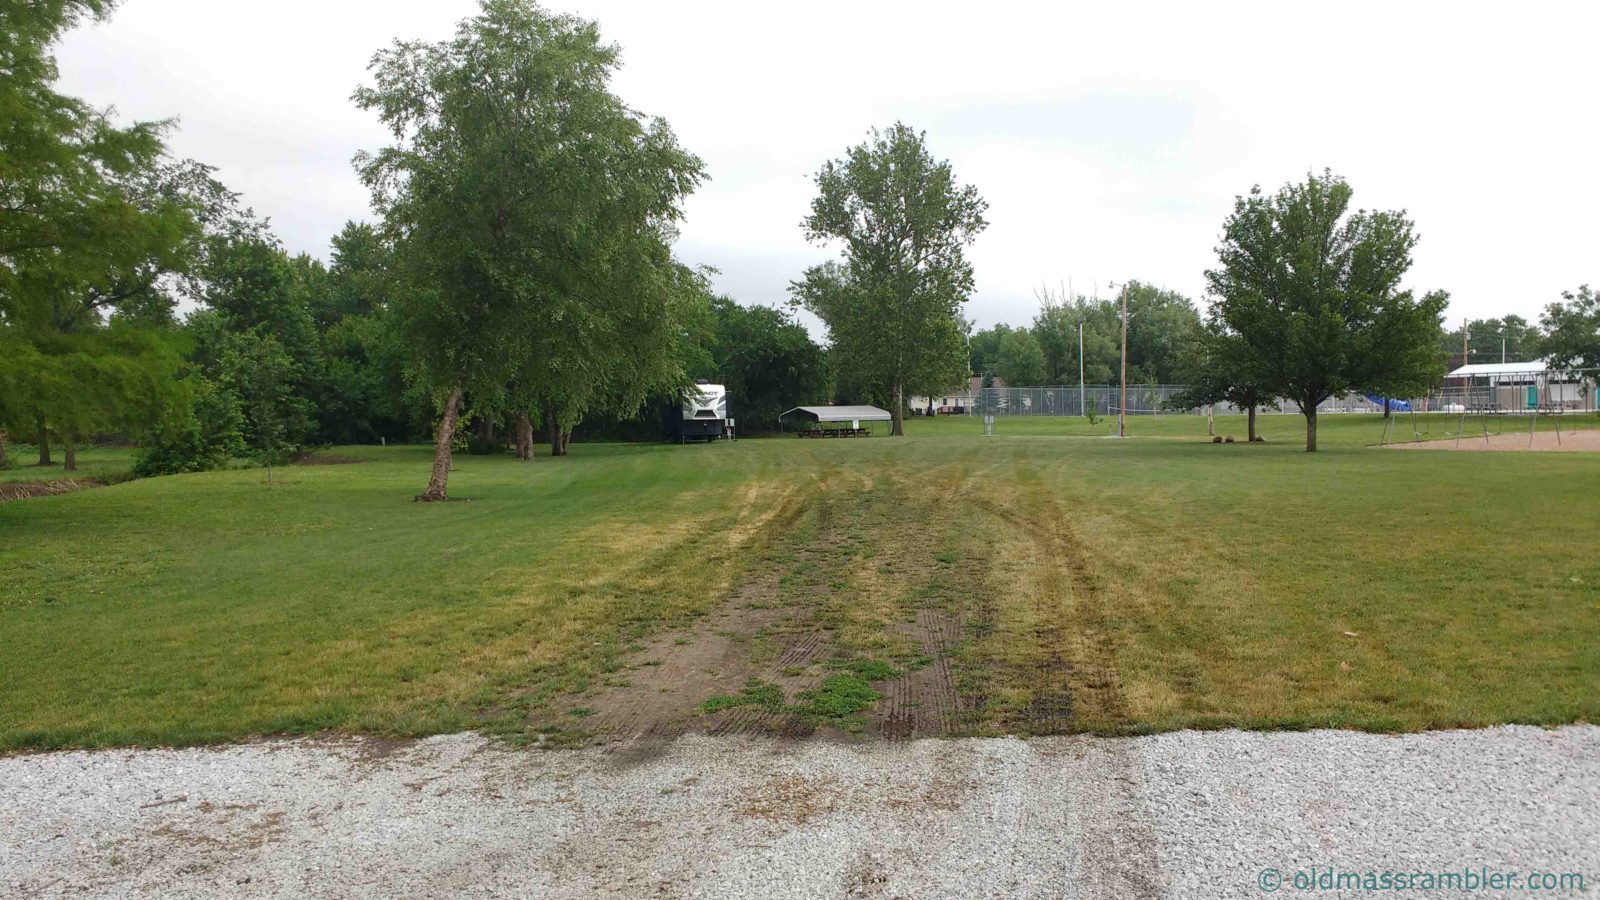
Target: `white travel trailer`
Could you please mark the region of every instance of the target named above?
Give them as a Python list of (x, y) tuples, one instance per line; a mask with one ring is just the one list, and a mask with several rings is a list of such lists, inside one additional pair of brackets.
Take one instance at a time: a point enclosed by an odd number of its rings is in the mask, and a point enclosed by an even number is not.
[(723, 437), (731, 421), (728, 416), (728, 396), (725, 386), (700, 380), (688, 394), (675, 413), (667, 415), (668, 436), (682, 443), (692, 440), (715, 440)]

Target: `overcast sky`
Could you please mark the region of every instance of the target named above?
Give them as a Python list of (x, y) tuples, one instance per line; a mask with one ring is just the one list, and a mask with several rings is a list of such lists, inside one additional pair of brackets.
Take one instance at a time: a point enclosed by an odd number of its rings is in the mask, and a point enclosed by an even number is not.
[[(981, 325), (1031, 320), (1038, 284), (1071, 281), (1082, 294), (1134, 277), (1203, 298), (1203, 275), (1233, 198), (1258, 183), (1271, 188), (1327, 166), (1353, 183), (1357, 207), (1408, 209), (1422, 238), (1409, 284), (1452, 292), (1451, 319), (1518, 313), (1531, 319), (1562, 290), (1600, 281), (1600, 68), (1593, 57), (1600, 5), (1373, 3), (974, 4), (566, 2), (551, 7), (595, 19), (624, 55), (614, 88), (633, 108), (668, 119), (685, 146), (705, 159), (711, 180), (690, 199), (678, 253), (685, 262), (718, 267), (717, 288), (746, 303), (781, 304), (791, 279), (835, 250), (806, 244), (799, 224), (813, 193), (811, 173), (877, 127), (901, 120), (927, 132), (930, 147), (990, 201), (989, 226), (971, 250), (978, 285), (967, 312)], [(356, 150), (381, 146), (387, 133), (348, 100), (375, 50), (396, 38), (442, 39), (477, 6), (469, 0), (125, 0), (112, 19), (69, 34), (59, 52), (64, 90), (134, 118), (179, 118), (172, 150), (218, 167), (221, 179), (270, 220), (289, 249), (326, 257), (329, 239), (346, 220), (369, 217), (368, 197), (349, 163)]]

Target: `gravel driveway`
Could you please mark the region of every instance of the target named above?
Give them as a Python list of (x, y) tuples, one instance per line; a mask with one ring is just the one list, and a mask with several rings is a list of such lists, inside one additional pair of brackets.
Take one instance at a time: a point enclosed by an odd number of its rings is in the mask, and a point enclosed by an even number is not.
[[(855, 744), (691, 737), (625, 751), (510, 751), (469, 734), (413, 742), (298, 740), (190, 750), (74, 752), (0, 757), (0, 892), (8, 896), (561, 897), (1233, 897), (1261, 896), (1258, 879), (1281, 878), (1281, 894), (1330, 866), (1347, 873), (1581, 872), (1590, 896), (1600, 892), (1600, 726), (1549, 729), (1514, 727), (1390, 737), (1341, 732), (1283, 733), (1185, 732), (1130, 739), (939, 740)], [(1504, 891), (1404, 891), (1401, 896), (1502, 896)], [(1370, 896), (1363, 891), (1322, 890), (1318, 896)]]

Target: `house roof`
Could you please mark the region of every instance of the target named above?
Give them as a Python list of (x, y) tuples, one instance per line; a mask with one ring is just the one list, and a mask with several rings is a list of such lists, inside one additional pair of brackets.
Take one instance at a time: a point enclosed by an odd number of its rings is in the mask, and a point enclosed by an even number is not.
[(889, 411), (874, 406), (864, 405), (851, 406), (802, 406), (793, 408), (782, 414), (781, 418), (798, 412), (822, 422), (865, 421), (889, 421), (893, 418)]

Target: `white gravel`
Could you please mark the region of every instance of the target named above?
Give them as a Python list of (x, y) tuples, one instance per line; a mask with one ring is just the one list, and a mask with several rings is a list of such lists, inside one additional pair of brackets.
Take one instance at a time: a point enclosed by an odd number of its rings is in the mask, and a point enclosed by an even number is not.
[[(691, 738), (627, 751), (511, 751), (469, 734), (395, 746), (373, 741), (295, 740), (208, 749), (71, 752), (0, 758), (0, 893), (6, 896), (557, 897), (625, 896), (748, 897), (1250, 897), (1264, 868), (1277, 869), (1290, 895), (1294, 873), (1331, 865), (1343, 871), (1443, 872), (1473, 869), (1583, 873), (1590, 896), (1600, 892), (1600, 727), (1512, 727), (1391, 737), (1341, 732), (1282, 733), (1186, 732), (1132, 739), (932, 740), (896, 745)], [(1402, 896), (1500, 896), (1499, 891), (1407, 891)]]

